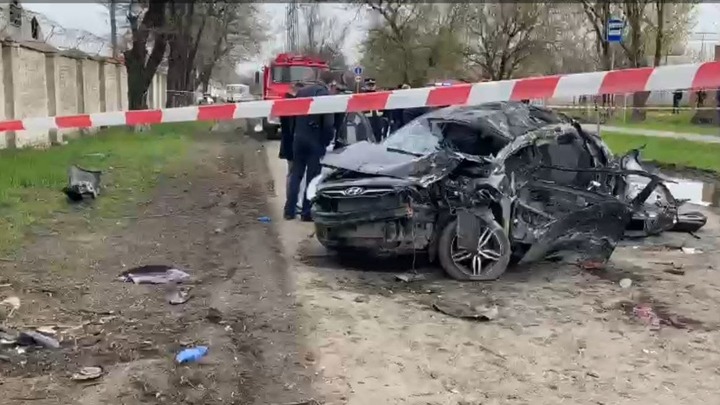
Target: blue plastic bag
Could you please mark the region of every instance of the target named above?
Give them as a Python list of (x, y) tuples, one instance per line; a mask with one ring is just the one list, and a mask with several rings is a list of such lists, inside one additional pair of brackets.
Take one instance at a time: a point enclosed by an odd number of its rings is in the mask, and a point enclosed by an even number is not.
[(208, 352), (208, 347), (204, 346), (198, 346), (196, 347), (184, 349), (176, 355), (176, 362), (180, 364), (191, 362), (195, 362), (205, 356)]

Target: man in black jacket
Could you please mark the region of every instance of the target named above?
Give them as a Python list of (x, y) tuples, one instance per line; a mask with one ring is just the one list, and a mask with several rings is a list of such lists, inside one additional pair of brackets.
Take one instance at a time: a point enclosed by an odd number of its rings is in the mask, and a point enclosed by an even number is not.
[[(281, 138), (280, 145), (279, 158), (288, 161), (288, 170), (290, 170), (290, 165), (292, 164), (293, 156), (293, 151), (292, 151), (294, 127), (295, 121), (294, 117), (280, 117), (280, 124)], [(293, 84), (290, 90), (286, 95), (288, 99), (296, 97), (297, 91), (303, 87), (303, 83), (297, 82)]]
[[(290, 220), (295, 219), (300, 185), (304, 177), (308, 183), (315, 177), (319, 175), (321, 170), (320, 160), (324, 155), (334, 135), (334, 113), (299, 116), (295, 118), (293, 146), (293, 161), (284, 213), (285, 219)], [(306, 86), (297, 91), (297, 98), (326, 96), (330, 95), (328, 86), (333, 82), (332, 74), (328, 71), (323, 71), (321, 75), (321, 83)], [(312, 221), (311, 214), (311, 204), (307, 199), (303, 198), (301, 217), (303, 221)]]

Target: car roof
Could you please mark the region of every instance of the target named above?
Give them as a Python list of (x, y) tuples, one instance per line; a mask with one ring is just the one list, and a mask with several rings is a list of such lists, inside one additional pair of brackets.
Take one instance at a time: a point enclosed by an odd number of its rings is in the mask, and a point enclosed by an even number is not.
[(474, 128), (496, 132), (509, 139), (514, 139), (520, 136), (548, 125), (558, 124), (565, 122), (564, 118), (549, 110), (541, 107), (529, 105), (519, 102), (495, 102), (469, 106), (451, 106), (431, 111), (418, 118), (429, 121), (437, 121), (454, 122)]

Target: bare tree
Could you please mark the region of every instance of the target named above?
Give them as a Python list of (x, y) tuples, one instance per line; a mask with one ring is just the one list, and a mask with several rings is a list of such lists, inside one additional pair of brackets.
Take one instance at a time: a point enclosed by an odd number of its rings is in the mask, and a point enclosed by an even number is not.
[(257, 4), (249, 3), (226, 2), (217, 5), (217, 9), (210, 20), (204, 36), (201, 40), (201, 44), (196, 63), (199, 82), (205, 92), (217, 66), (225, 66), (225, 75), (232, 77), (237, 76), (228, 73), (234, 72), (237, 64), (249, 60), (260, 52), (260, 46), (267, 38), (267, 34), (260, 21), (259, 15), (260, 11)]
[(162, 32), (166, 24), (166, 8), (168, 0), (148, 0), (146, 7), (131, 8), (128, 19), (132, 35), (132, 46), (124, 52), (125, 63), (128, 74), (128, 101), (130, 110), (147, 109), (147, 91), (157, 70), (165, 55), (168, 43), (166, 33)]
[(360, 2), (361, 6), (367, 10), (376, 23), (368, 32), (368, 37), (364, 44), (365, 52), (365, 64), (371, 66), (387, 66), (386, 72), (391, 68), (403, 83), (419, 83), (425, 79), (416, 69), (414, 54), (421, 45), (418, 33), (421, 20), (426, 17), (425, 12), (433, 6), (429, 4), (378, 0), (365, 0)]
[(305, 22), (308, 27), (302, 42), (301, 50), (303, 54), (320, 58), (328, 62), (331, 68), (335, 70), (343, 70), (347, 69), (347, 64), (343, 52), (350, 26), (349, 22), (343, 23), (336, 17), (330, 16), (322, 8), (320, 4), (316, 3), (312, 3), (304, 7), (302, 11)]
[(470, 5), (466, 15), (467, 21), (465, 25), (468, 35), (468, 45), (466, 56), (469, 62), (482, 68), (487, 77), (492, 80), (502, 80), (511, 78), (516, 71), (534, 55), (539, 55), (549, 50), (551, 41), (539, 34), (543, 27), (551, 17), (551, 5), (539, 3), (479, 3)]

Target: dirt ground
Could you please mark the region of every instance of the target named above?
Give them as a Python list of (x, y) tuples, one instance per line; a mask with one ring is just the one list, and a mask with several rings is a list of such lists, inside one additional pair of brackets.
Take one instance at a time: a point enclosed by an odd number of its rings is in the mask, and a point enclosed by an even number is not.
[[(720, 380), (719, 349), (720, 255), (717, 251), (720, 229), (717, 212), (705, 210), (710, 216), (709, 225), (697, 235), (671, 234), (641, 242), (628, 241), (616, 251), (611, 266), (604, 270), (586, 270), (562, 263), (547, 263), (514, 269), (493, 283), (460, 283), (451, 281), (416, 257), (395, 260), (339, 259), (324, 251), (312, 236), (312, 225), (285, 221), (277, 227), (294, 271), (298, 276), (298, 294), (309, 330), (308, 342), (316, 353), (323, 379), (315, 388), (329, 403), (372, 404), (702, 404), (713, 398)], [(449, 317), (431, 309), (434, 302), (449, 304), (466, 302), (488, 309), (497, 309), (497, 317), (489, 322), (473, 322)], [(266, 144), (274, 183), (283, 184), (285, 166), (277, 160), (277, 143)], [(649, 304), (660, 321), (659, 330), (632, 312)], [(395, 274), (414, 270), (429, 276), (427, 281), (407, 283), (395, 280)], [(282, 187), (275, 187), (280, 195), (272, 200), (276, 216), (281, 215)], [(683, 254), (681, 246), (699, 248), (703, 253)], [(633, 281), (631, 288), (623, 289), (618, 282), (625, 277)]]
[[(458, 283), (449, 280), (419, 257), (382, 260), (363, 258), (340, 260), (324, 251), (315, 241), (311, 224), (281, 220), (286, 165), (277, 159), (277, 142), (263, 144), (236, 133), (199, 136), (187, 163), (161, 180), (151, 199), (126, 216), (89, 225), (80, 212), (59, 217), (45, 229), (37, 229), (17, 257), (0, 261), (0, 298), (17, 295), (23, 304), (6, 324), (21, 329), (55, 325), (63, 344), (59, 350), (39, 349), (22, 354), (0, 349), (0, 386), (5, 404), (290, 404), (314, 398), (329, 404), (375, 405), (384, 404), (704, 404), (713, 398), (720, 379), (720, 315), (720, 255), (717, 251), (720, 226), (716, 212), (697, 239), (689, 235), (670, 235), (640, 243), (628, 242), (618, 249), (608, 270), (588, 270), (565, 264), (547, 263), (514, 269), (493, 283)], [(166, 302), (167, 289), (117, 282), (119, 272), (140, 264), (172, 264), (192, 274), (191, 301), (174, 307)], [(434, 302), (449, 304), (461, 302), (498, 310), (489, 322), (465, 321), (433, 311)], [(201, 362), (178, 366), (172, 360), (182, 346), (206, 344), (211, 350)], [(80, 366), (102, 365), (107, 374), (89, 383), (76, 383), (69, 378)], [(660, 328), (651, 327), (632, 311), (642, 303), (651, 306), (660, 319)], [(394, 275), (415, 269), (429, 280), (406, 283), (396, 280)], [(700, 254), (682, 253), (680, 246), (700, 248)], [(625, 290), (618, 283), (628, 277), (633, 285)], [(271, 224), (257, 221), (264, 214), (272, 218)]]
[[(292, 287), (272, 224), (259, 223), (258, 216), (267, 215), (265, 158), (256, 143), (235, 134), (229, 136), (199, 137), (187, 162), (161, 180), (151, 199), (127, 217), (112, 219), (88, 226), (81, 211), (57, 219), (44, 230), (37, 230), (15, 260), (0, 261), (0, 297), (19, 296), (22, 306), (5, 324), (21, 330), (45, 326), (57, 327), (62, 347), (58, 350), (40, 349), (21, 354), (5, 349), (0, 354), (0, 388), (5, 404), (261, 404), (299, 401), (313, 396), (310, 388), (314, 373), (305, 356)], [(192, 274), (191, 299), (183, 305), (171, 306), (165, 297), (170, 291), (164, 286), (135, 285), (116, 281), (119, 273), (135, 266), (150, 264), (171, 264)], [(175, 366), (173, 357), (182, 347), (207, 344), (210, 353), (199, 363)], [(107, 373), (101, 379), (86, 383), (72, 382), (69, 377), (82, 366), (102, 366)]]

